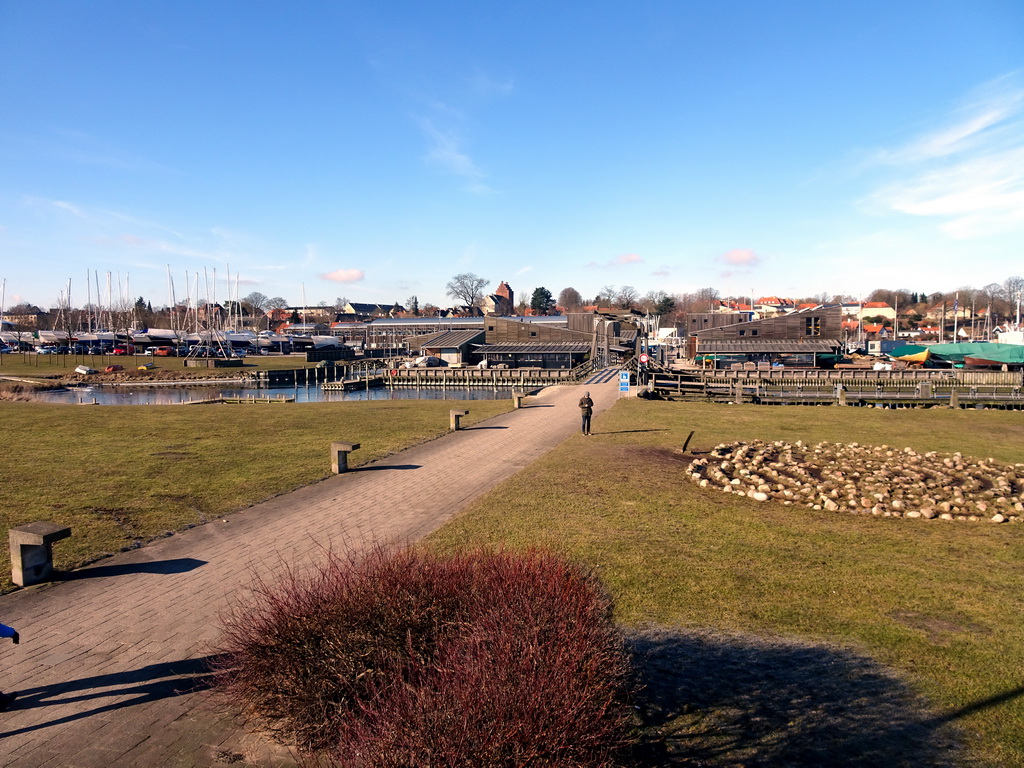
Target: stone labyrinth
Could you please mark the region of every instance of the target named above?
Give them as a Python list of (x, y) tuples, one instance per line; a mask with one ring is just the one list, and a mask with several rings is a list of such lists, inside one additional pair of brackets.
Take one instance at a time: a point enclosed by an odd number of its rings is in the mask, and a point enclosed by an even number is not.
[(709, 456), (695, 459), (687, 469), (691, 479), (703, 487), (750, 497), (755, 500), (804, 505), (811, 508), (887, 517), (1004, 522), (1024, 521), (1024, 464), (1006, 465), (990, 459), (976, 460), (959, 454), (918, 453), (911, 449), (822, 442), (814, 446), (796, 443), (752, 441), (717, 445)]

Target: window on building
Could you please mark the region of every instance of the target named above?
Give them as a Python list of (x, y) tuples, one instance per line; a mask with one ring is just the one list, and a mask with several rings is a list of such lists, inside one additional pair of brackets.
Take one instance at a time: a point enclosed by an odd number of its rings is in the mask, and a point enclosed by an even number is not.
[(535, 337), (537, 336), (537, 332), (535, 331), (530, 331), (530, 335), (531, 337)]
[(757, 329), (751, 329), (751, 334), (752, 336), (756, 336), (759, 335), (759, 330)]
[(805, 335), (812, 336), (820, 336), (820, 318), (816, 317), (805, 318)]

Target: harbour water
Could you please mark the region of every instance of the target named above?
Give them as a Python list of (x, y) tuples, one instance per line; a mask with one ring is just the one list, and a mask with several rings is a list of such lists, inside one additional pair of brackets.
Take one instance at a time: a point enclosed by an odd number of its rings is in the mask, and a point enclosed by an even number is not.
[(300, 402), (321, 402), (414, 399), (477, 400), (509, 399), (513, 396), (510, 388), (402, 388), (373, 387), (348, 391), (324, 390), (319, 386), (310, 385), (301, 387), (271, 388), (215, 387), (161, 387), (151, 386), (129, 387), (90, 387), (48, 391), (39, 393), (34, 398), (45, 402), (76, 404), (121, 405), (170, 405), (207, 400), (218, 397), (272, 399), (282, 396)]

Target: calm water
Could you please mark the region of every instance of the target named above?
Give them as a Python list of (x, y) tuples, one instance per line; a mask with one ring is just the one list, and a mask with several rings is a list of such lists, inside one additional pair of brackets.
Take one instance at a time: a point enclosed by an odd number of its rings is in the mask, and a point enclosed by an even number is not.
[(108, 387), (80, 388), (40, 393), (36, 398), (42, 401), (73, 404), (92, 403), (103, 405), (166, 405), (213, 398), (217, 396), (271, 398), (281, 396), (294, 397), (297, 402), (318, 402), (413, 399), (480, 400), (511, 399), (511, 388), (459, 388), (390, 389), (381, 387), (351, 391), (325, 391), (317, 386), (304, 387), (270, 388), (166, 387)]

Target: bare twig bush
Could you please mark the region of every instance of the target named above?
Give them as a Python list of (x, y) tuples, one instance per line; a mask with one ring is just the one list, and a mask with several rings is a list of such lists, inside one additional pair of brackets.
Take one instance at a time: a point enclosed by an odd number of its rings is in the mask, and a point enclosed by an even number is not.
[(612, 622), (610, 600), (593, 575), (553, 555), (536, 551), (523, 554), (481, 552), (445, 557), (415, 550), (377, 547), (361, 559), (330, 555), (320, 570), (305, 576), (290, 571), (279, 584), (258, 583), (254, 598), (227, 617), (217, 685), (239, 711), (308, 754), (329, 756), (342, 765), (378, 768), (449, 766), (614, 766), (626, 752), (632, 733), (631, 709), (626, 702), (631, 672), (623, 642)]

